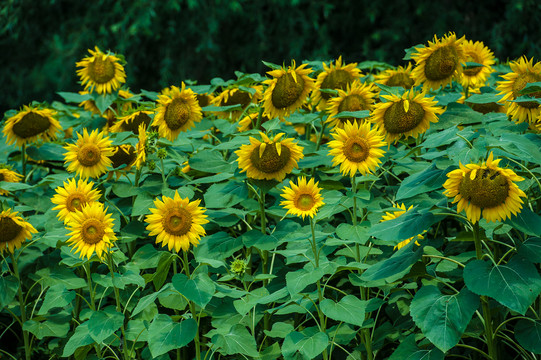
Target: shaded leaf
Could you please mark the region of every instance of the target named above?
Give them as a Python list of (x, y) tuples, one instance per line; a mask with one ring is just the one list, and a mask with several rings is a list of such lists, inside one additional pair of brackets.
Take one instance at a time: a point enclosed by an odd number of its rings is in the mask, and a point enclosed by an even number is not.
[(197, 327), (197, 322), (193, 319), (186, 319), (179, 323), (173, 321), (168, 315), (158, 314), (153, 320), (148, 329), (148, 339), (149, 349), (153, 357), (156, 357), (166, 353), (171, 350), (180, 348), (191, 342), (195, 338)]
[(365, 319), (365, 312), (368, 301), (363, 301), (352, 295), (348, 295), (344, 297), (337, 303), (329, 299), (324, 299), (320, 304), (321, 311), (328, 317), (334, 320), (340, 321), (358, 326), (362, 326)]

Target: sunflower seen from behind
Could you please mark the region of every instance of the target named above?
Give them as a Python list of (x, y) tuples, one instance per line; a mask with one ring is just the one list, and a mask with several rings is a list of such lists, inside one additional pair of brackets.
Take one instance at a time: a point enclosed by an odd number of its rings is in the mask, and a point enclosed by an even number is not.
[(380, 102), (374, 106), (374, 110), (372, 114), (371, 121), (378, 126), (385, 135), (388, 142), (396, 142), (402, 137), (406, 138), (410, 136), (415, 138), (420, 134), (426, 132), (430, 126), (430, 123), (434, 123), (438, 121), (438, 115), (442, 114), (445, 110), (435, 105), (437, 104), (433, 97), (426, 97), (424, 93), (416, 93), (412, 88), (399, 96), (394, 94), (380, 96), (387, 102)]
[(443, 193), (446, 197), (454, 198), (452, 204), (457, 203), (457, 212), (459, 213), (465, 210), (468, 220), (473, 223), (477, 223), (482, 216), (488, 222), (502, 221), (521, 212), (523, 201), (520, 197), (526, 197), (525, 193), (517, 186), (516, 182), (525, 180), (510, 169), (505, 169), (498, 166), (501, 159), (494, 160), (492, 151), (486, 160), (480, 164), (469, 164), (465, 165), (459, 164), (460, 168), (447, 173), (448, 178), (442, 186), (446, 189)]
[(374, 82), (388, 86), (395, 87), (401, 87), (407, 90), (413, 87), (415, 81), (412, 76), (412, 64), (408, 63), (407, 67), (399, 66), (395, 69), (388, 69), (381, 72), (375, 76)]
[(170, 251), (174, 249), (177, 252), (189, 250), (190, 245), (197, 246), (201, 237), (207, 235), (202, 225), (208, 223), (207, 216), (205, 213), (206, 209), (199, 206), (200, 200), (189, 201), (189, 198), (182, 198), (176, 190), (173, 198), (162, 196), (161, 200), (155, 198), (154, 203), (155, 208), (150, 208), (151, 214), (147, 215), (145, 219), (147, 225), (146, 229), (150, 231), (150, 236), (156, 236), (156, 244), (161, 243), (163, 247), (167, 246)]
[(75, 144), (69, 144), (64, 147), (67, 151), (64, 155), (68, 173), (74, 172), (83, 179), (92, 178), (98, 178), (107, 171), (111, 165), (111, 161), (110, 157), (113, 153), (112, 142), (103, 132), (98, 132), (98, 130), (94, 130), (89, 134), (85, 127), (82, 135), (77, 133), (78, 138)]
[(113, 146), (112, 155), (109, 157), (111, 161), (111, 165), (114, 170), (109, 172), (108, 179), (112, 178), (113, 174), (116, 175), (117, 181), (120, 176), (129, 172), (136, 162), (138, 155), (135, 147), (129, 144), (123, 144), (121, 145)]
[(81, 211), (83, 206), (98, 201), (101, 196), (101, 192), (93, 188), (93, 182), (89, 182), (85, 180), (80, 179), (76, 181), (75, 179), (68, 179), (63, 185), (56, 188), (55, 190), (56, 194), (51, 198), (51, 202), (56, 205), (53, 209), (59, 211), (57, 217), (66, 224), (70, 220), (72, 215), (77, 211)]
[(28, 222), (23, 219), (16, 211), (12, 211), (12, 209), (5, 209), (0, 214), (0, 254), (2, 254), (6, 251), (13, 253), (15, 249), (19, 249), (25, 241), (31, 239), (33, 233), (37, 233), (37, 230)]
[(328, 103), (327, 110), (329, 114), (327, 122), (331, 127), (336, 127), (343, 128), (346, 122), (354, 122), (358, 121), (355, 117), (346, 117), (338, 118), (337, 115), (342, 112), (353, 112), (365, 110), (370, 111), (373, 109), (376, 93), (374, 85), (370, 83), (362, 83), (359, 81), (354, 81), (353, 83), (347, 86), (346, 90), (338, 89), (338, 96), (330, 99)]
[(152, 120), (150, 116), (154, 112), (147, 110), (138, 110), (118, 118), (113, 126), (111, 126), (109, 130), (112, 132), (131, 132), (138, 136), (139, 133), (139, 126), (144, 123), (145, 127), (149, 126)]
[[(413, 208), (413, 205), (406, 209), (406, 207), (403, 203), (401, 204), (393, 204), (393, 208), (399, 209), (396, 211), (390, 212), (386, 212), (386, 214), (382, 216), (381, 222), (395, 219), (404, 214)], [(419, 246), (418, 240), (425, 239), (421, 232), (420, 234), (404, 240), (397, 244), (393, 249), (398, 250), (409, 244), (415, 237), (415, 244)], [(423, 231), (423, 233), (425, 232), (427, 231)]]
[(307, 182), (306, 177), (303, 176), (297, 179), (297, 184), (290, 182), (289, 187), (283, 187), (281, 196), (285, 199), (279, 204), (288, 210), (286, 214), (292, 214), (296, 216), (302, 217), (303, 221), (306, 216), (314, 217), (320, 207), (324, 205), (323, 198), (320, 193), (322, 189), (318, 187), (319, 182), (314, 182), (313, 177)]
[(96, 46), (94, 51), (89, 49), (90, 56), (84, 58), (80, 61), (76, 63), (76, 67), (78, 67), (77, 74), (80, 78), (82, 87), (83, 85), (85, 90), (91, 92), (95, 92), (99, 94), (109, 94), (118, 89), (122, 84), (126, 82), (126, 74), (120, 58), (110, 53), (104, 53)]
[(58, 132), (62, 131), (62, 127), (56, 117), (57, 113), (54, 110), (31, 105), (25, 105), (16, 114), (8, 118), (5, 122), (3, 133), (6, 137), (7, 144), (15, 144), (19, 146), (25, 145), (39, 140), (48, 141), (56, 139)]
[(297, 162), (303, 158), (302, 147), (296, 144), (292, 138), (281, 139), (285, 133), (277, 134), (272, 140), (265, 134), (260, 131), (260, 140), (250, 136), (250, 145), (241, 145), (240, 149), (234, 152), (238, 157), (238, 165), (242, 172), (246, 172), (247, 177), (259, 180), (275, 180), (279, 182), (283, 180), (294, 168), (298, 167)]
[[(0, 181), (15, 183), (17, 183), (21, 181), (22, 177), (23, 176), (17, 173), (17, 172), (5, 167), (0, 167)], [(5, 195), (9, 194), (9, 191), (0, 188), (0, 195)]]
[(344, 175), (355, 176), (358, 172), (363, 175), (373, 172), (378, 167), (381, 162), (380, 158), (384, 156), (385, 151), (380, 148), (388, 144), (384, 140), (383, 134), (376, 128), (371, 128), (370, 122), (356, 123), (347, 122), (343, 129), (336, 127), (331, 135), (335, 139), (328, 143), (329, 151), (329, 155), (333, 156), (333, 166), (340, 165), (340, 172)]
[(461, 85), (465, 88), (477, 88), (484, 86), (489, 76), (495, 70), (491, 67), (495, 62), (495, 58), (493, 52), (481, 42), (477, 41), (475, 42), (468, 40), (463, 43), (462, 47), (466, 57), (466, 61), (476, 63), (482, 65), (469, 68), (464, 68), (460, 80)]

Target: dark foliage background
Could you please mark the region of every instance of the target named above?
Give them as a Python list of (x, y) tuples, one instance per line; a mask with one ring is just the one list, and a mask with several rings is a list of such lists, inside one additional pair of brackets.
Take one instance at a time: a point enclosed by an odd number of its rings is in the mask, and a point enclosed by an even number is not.
[(359, 0), (325, 1), (317, 0), (170, 0), (162, 1), (140, 0), (104, 0), (92, 1), (60, 0), (0, 0), (0, 111), (17, 108), (34, 100), (47, 101), (58, 99), (57, 91), (80, 91), (74, 63), (87, 55), (87, 50), (97, 45), (102, 49), (124, 54), (127, 61), (128, 86), (135, 92), (144, 89), (157, 91), (164, 87), (189, 79), (207, 84), (214, 77), (235, 78), (234, 71), (263, 73), (268, 70), (260, 60), (283, 64), (292, 60), (332, 60), (342, 54), (346, 62), (370, 60), (384, 61), (393, 65), (403, 65), (404, 49), (419, 44), (424, 44), (436, 34), (441, 36), (451, 30), (472, 40), (481, 40), (503, 61), (525, 55), (541, 60), (541, 2), (534, 0), (506, 1), (483, 0), (445, 1), (418, 0), (414, 2)]

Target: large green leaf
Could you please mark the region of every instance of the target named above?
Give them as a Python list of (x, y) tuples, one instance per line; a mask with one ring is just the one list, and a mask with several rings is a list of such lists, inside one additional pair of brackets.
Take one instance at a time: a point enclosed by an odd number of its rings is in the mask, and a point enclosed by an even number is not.
[(170, 287), (170, 284), (168, 284), (160, 289), (160, 290), (151, 294), (145, 296), (141, 298), (140, 299), (135, 308), (132, 312), (131, 316), (132, 318), (139, 313), (144, 310), (150, 305), (153, 304), (156, 299), (160, 294), (162, 292)]
[(518, 250), (518, 254), (525, 257), (529, 260), (534, 263), (541, 263), (541, 237), (533, 237), (527, 239), (520, 245)]
[(396, 218), (378, 223), (371, 227), (370, 235), (389, 242), (389, 245), (395, 245), (404, 240), (415, 236), (430, 228), (430, 226), (440, 220), (429, 211), (428, 210), (418, 211), (416, 209), (412, 209)]
[(508, 308), (524, 315), (529, 307), (541, 292), (541, 278), (535, 266), (527, 260), (519, 256), (514, 256), (507, 264), (497, 265), (480, 260), (469, 262), (464, 269), (463, 274), (466, 286), (474, 293), (491, 297)]
[(302, 269), (292, 272), (288, 272), (286, 275), (286, 283), (287, 289), (291, 295), (297, 294), (303, 290), (309, 285), (315, 284), (317, 281), (323, 277), (324, 273), (323, 269), (318, 268), (311, 270)]
[(88, 321), (79, 325), (75, 330), (74, 334), (70, 337), (63, 350), (62, 357), (68, 357), (74, 354), (75, 351), (80, 347), (94, 343), (93, 339), (90, 335), (88, 328)]
[(336, 235), (342, 239), (346, 241), (356, 243), (360, 245), (365, 245), (369, 238), (368, 232), (369, 228), (358, 225), (355, 226), (350, 224), (345, 223), (341, 223), (336, 229)]
[(216, 183), (212, 185), (206, 190), (204, 195), (205, 205), (208, 208), (220, 208), (218, 209), (232, 207), (248, 197), (248, 188), (244, 182), (234, 181), (230, 181), (223, 183)]
[(19, 284), (15, 276), (10, 275), (8, 276), (4, 276), (0, 277), (0, 311), (4, 307), (11, 303), (16, 296)]
[(403, 180), (396, 194), (396, 201), (406, 199), (423, 193), (427, 193), (433, 190), (441, 188), (447, 178), (446, 175), (447, 172), (436, 168), (436, 167), (433, 163), (431, 166), (420, 172), (410, 176)]
[(412, 334), (402, 341), (397, 348), (393, 353), (387, 360), (444, 360), (444, 353), (440, 350), (436, 348), (428, 349), (420, 349), (416, 344), (415, 339), (415, 335)]
[(122, 313), (118, 313), (111, 305), (103, 310), (93, 312), (88, 322), (88, 328), (90, 336), (98, 343), (102, 343), (122, 326), (124, 320), (124, 316)]
[(437, 347), (444, 352), (446, 352), (457, 344), (479, 305), (479, 297), (465, 288), (457, 294), (451, 295), (443, 295), (437, 287), (433, 286), (424, 286), (417, 292), (410, 305), (410, 313), (415, 323), (421, 330), (426, 337)]
[(153, 357), (156, 357), (166, 353), (171, 350), (183, 347), (192, 341), (196, 335), (197, 327), (197, 322), (193, 319), (186, 319), (179, 323), (173, 321), (168, 315), (162, 314), (158, 314), (153, 320), (148, 330), (148, 339), (149, 349)]
[(59, 338), (64, 338), (69, 331), (70, 327), (70, 317), (57, 314), (48, 317), (46, 321), (39, 321), (29, 320), (25, 322), (23, 326), (23, 330), (28, 331), (34, 335), (35, 335), (37, 339), (41, 339), (45, 337), (51, 336)]
[(229, 329), (229, 331), (224, 333), (219, 333), (213, 336), (211, 340), (214, 345), (219, 348), (219, 352), (225, 355), (230, 355), (241, 354), (253, 357), (258, 357), (259, 355), (256, 343), (253, 337), (243, 325), (237, 324)]
[(327, 348), (329, 339), (326, 333), (320, 332), (317, 333), (312, 336), (308, 337), (301, 333), (297, 332), (293, 332), (285, 337), (282, 347), (282, 353), (286, 358), (292, 356), (296, 351), (309, 359), (314, 359)]
[(37, 271), (36, 274), (38, 277), (42, 279), (42, 286), (52, 286), (58, 284), (63, 284), (68, 290), (72, 290), (85, 287), (88, 285), (84, 279), (80, 278), (71, 270), (65, 267), (57, 267), (55, 268), (47, 267)]
[(359, 326), (362, 326), (365, 319), (365, 311), (368, 301), (363, 301), (352, 295), (348, 295), (344, 297), (337, 303), (329, 299), (324, 299), (320, 304), (321, 311), (328, 317), (334, 320), (340, 321)]
[(541, 354), (541, 321), (532, 319), (528, 320), (523, 319), (519, 320), (515, 326), (515, 336), (520, 345), (524, 347), (527, 350), (532, 352), (536, 354)]
[(199, 273), (194, 279), (190, 279), (185, 275), (180, 273), (173, 276), (172, 281), (174, 288), (187, 298), (203, 308), (207, 305), (213, 296), (215, 291), (215, 284), (209, 277), (207, 274)]
[(196, 260), (207, 259), (223, 260), (242, 248), (242, 237), (233, 237), (223, 231), (219, 231), (219, 232), (206, 236), (204, 240), (194, 249)]
[(198, 152), (189, 160), (189, 164), (192, 169), (204, 172), (211, 173), (230, 173), (234, 172), (236, 168), (236, 164), (226, 162), (221, 154), (221, 153), (209, 150), (203, 150)]
[(527, 208), (523, 208), (520, 213), (504, 221), (504, 223), (508, 224), (512, 226), (516, 229), (525, 233), (529, 235), (535, 236), (539, 236), (541, 233), (541, 217)]
[(391, 277), (406, 271), (415, 263), (420, 259), (423, 253), (422, 248), (416, 246), (413, 242), (408, 246), (406, 246), (399, 250), (390, 257), (373, 265), (364, 272), (361, 277), (361, 280), (367, 281), (371, 281), (383, 279)]
[(44, 315), (48, 313), (50, 309), (59, 307), (62, 308), (66, 306), (71, 303), (74, 299), (76, 295), (75, 291), (71, 291), (67, 289), (63, 284), (57, 284), (50, 287), (46, 294), (42, 305), (37, 315)]

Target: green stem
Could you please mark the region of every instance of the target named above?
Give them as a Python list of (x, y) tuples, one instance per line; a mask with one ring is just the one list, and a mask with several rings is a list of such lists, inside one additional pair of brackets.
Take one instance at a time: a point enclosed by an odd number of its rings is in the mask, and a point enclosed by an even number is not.
[(164, 188), (167, 185), (166, 180), (165, 174), (164, 171), (165, 171), (164, 168), (164, 163), (162, 158), (160, 158), (160, 163), (161, 167), (160, 167), (162, 178)]
[(17, 278), (19, 284), (18, 289), (18, 294), (21, 317), (20, 315), (21, 328), (23, 332), (23, 337), (25, 352), (25, 360), (31, 360), (31, 349), (29, 339), (29, 334), (27, 331), (23, 330), (24, 324), (26, 321), (26, 310), (22, 288), (22, 284), (18, 267), (17, 261), (13, 254), (10, 251), (10, 256), (12, 261), (13, 271), (14, 276)]
[[(323, 300), (323, 292), (322, 292), (320, 280), (318, 279), (316, 283), (318, 295), (318, 306), (317, 308), (320, 325), (320, 331), (325, 333), (326, 327), (326, 322), (325, 317), (323, 313), (320, 308), (321, 304)], [(319, 253), (317, 249), (315, 234), (315, 221), (311, 216), (310, 220), (311, 232), (312, 235), (311, 244), (315, 260), (315, 269), (319, 268)], [(328, 359), (327, 348), (323, 352), (323, 359), (326, 360)]]
[[(92, 283), (91, 275), (90, 264), (89, 262), (85, 262), (84, 264), (83, 262), (83, 267), (87, 276), (87, 283), (89, 291), (90, 299), (90, 306), (92, 311), (96, 311), (96, 308), (94, 294)], [(100, 359), (101, 357), (101, 350), (98, 344), (94, 344), (95, 349), (97, 354)]]
[[(189, 302), (190, 309), (192, 316), (193, 319), (196, 319), (197, 323), (196, 334), (194, 339), (196, 354), (196, 360), (201, 360), (199, 330), (199, 319), (195, 310), (195, 305), (193, 301)], [(184, 265), (184, 269), (187, 277), (190, 278), (191, 276), (189, 268), (189, 264), (187, 252), (183, 250)]]
[(322, 122), (321, 129), (321, 131), (319, 132), (316, 145), (316, 149), (314, 150), (318, 151), (321, 145), (322, 139), (326, 126), (326, 122)]
[(21, 152), (22, 170), (22, 176), (23, 178), (22, 180), (25, 184), (26, 180), (26, 166), (27, 162), (26, 149), (26, 144), (23, 144), (21, 148)]
[(263, 107), (260, 107), (259, 110), (257, 119), (255, 127), (253, 129), (259, 130), (262, 122)]
[[(123, 314), (121, 306), (119, 291), (118, 289), (114, 284), (114, 265), (111, 252), (108, 256), (108, 264), (112, 279), (113, 287), (115, 296), (117, 312)], [(124, 321), (121, 326), (121, 331), (123, 343), (123, 352), (125, 360), (129, 360), (130, 358), (129, 349), (127, 345), (127, 341), (126, 339)]]

